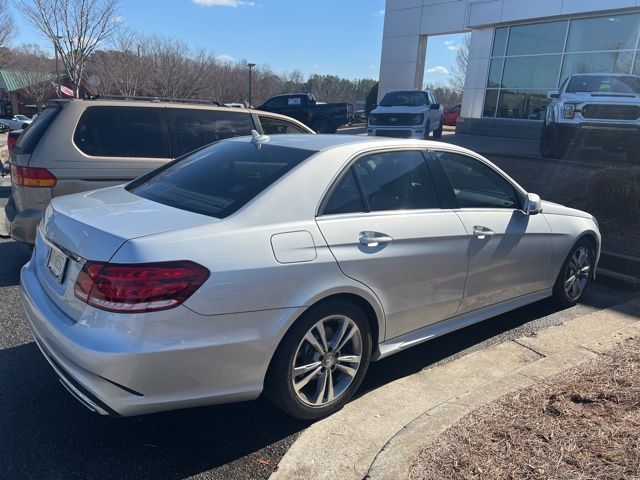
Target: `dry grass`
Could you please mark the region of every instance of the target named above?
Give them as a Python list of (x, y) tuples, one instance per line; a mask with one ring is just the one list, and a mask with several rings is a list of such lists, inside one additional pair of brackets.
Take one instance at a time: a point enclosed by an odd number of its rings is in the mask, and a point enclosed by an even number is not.
[(553, 479), (571, 480), (594, 479), (603, 480), (640, 479), (640, 338), (629, 340), (618, 348), (576, 368), (481, 408), (445, 432), (437, 442), (423, 451), (409, 473), (411, 479)]
[(620, 218), (640, 224), (640, 167), (630, 167), (628, 168), (609, 168), (594, 172), (588, 182), (586, 188), (587, 195), (586, 200), (586, 208), (597, 216), (604, 217), (611, 219)]

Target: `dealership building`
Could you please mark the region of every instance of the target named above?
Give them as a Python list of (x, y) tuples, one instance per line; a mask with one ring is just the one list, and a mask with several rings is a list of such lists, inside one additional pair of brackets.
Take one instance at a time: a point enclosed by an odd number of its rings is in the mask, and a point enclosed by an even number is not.
[(547, 102), (547, 92), (556, 89), (573, 73), (596, 72), (619, 72), (640, 74), (640, 0), (387, 0), (386, 5), (380, 73), (379, 99), (388, 91), (422, 88), (429, 37), (444, 34), (471, 32), (470, 50), (463, 97), (461, 131), (487, 133), (498, 127), (537, 135)]

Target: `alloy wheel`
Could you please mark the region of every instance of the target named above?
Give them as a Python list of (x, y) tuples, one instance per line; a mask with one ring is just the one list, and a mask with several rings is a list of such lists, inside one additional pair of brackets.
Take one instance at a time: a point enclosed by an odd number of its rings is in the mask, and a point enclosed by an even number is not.
[(572, 301), (576, 300), (581, 296), (591, 277), (592, 261), (592, 254), (590, 249), (586, 246), (580, 246), (573, 254), (566, 268), (564, 282), (564, 286), (567, 297)]
[(342, 396), (357, 375), (362, 360), (363, 342), (361, 331), (353, 320), (343, 315), (333, 315), (322, 319), (313, 325), (305, 335), (299, 344), (293, 362), (291, 375), (293, 390), (301, 401), (307, 405), (315, 407), (323, 407), (336, 401)]

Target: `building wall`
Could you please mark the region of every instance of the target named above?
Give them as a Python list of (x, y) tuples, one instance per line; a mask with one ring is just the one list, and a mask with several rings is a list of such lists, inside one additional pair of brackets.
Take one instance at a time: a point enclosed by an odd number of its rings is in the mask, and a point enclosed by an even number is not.
[(565, 16), (634, 9), (640, 8), (640, 0), (387, 0), (386, 4), (380, 72), (379, 101), (386, 92), (394, 90), (422, 88), (426, 49), (429, 36), (472, 31), (468, 70), (463, 98), (462, 117), (481, 118), (483, 109), (486, 84), (490, 63), (494, 29), (496, 25), (556, 18)]

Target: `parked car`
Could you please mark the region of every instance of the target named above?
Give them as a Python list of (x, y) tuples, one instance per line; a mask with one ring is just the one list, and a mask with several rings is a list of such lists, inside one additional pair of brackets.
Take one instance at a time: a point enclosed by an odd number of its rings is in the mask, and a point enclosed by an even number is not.
[(456, 126), (458, 118), (460, 117), (461, 109), (461, 103), (453, 107), (444, 113), (444, 124), (448, 126)]
[(275, 114), (253, 110), (212, 106), (208, 104), (134, 100), (93, 99), (54, 101), (23, 134), (19, 136), (10, 154), (12, 194), (5, 208), (5, 229), (16, 240), (30, 244), (34, 243), (36, 226), (51, 199), (58, 196), (124, 183), (163, 165), (171, 160), (210, 143), (234, 136), (249, 135), (252, 129), (265, 133), (314, 133), (311, 129), (296, 120)]
[(84, 405), (98, 413), (129, 416), (172, 409), (255, 399), (262, 393), (291, 416), (314, 420), (337, 411), (350, 399), (359, 387), (370, 363), (425, 341), (550, 296), (561, 306), (575, 305), (593, 277), (600, 252), (600, 236), (595, 219), (590, 214), (545, 201), (526, 191), (486, 159), (465, 149), (443, 143), (340, 135), (282, 135), (269, 138), (254, 132), (253, 136), (222, 140), (125, 185), (53, 199), (38, 230), (34, 254), (20, 274), (27, 319), (38, 345), (65, 385)]
[(17, 122), (22, 122), (20, 123), (25, 124), (29, 125), (32, 123), (33, 119), (26, 116), (27, 115), (22, 115), (18, 114), (13, 116), (13, 120)]
[(540, 142), (540, 151), (543, 156), (549, 158), (563, 158), (571, 148), (579, 148), (584, 145), (600, 146), (607, 150), (617, 152), (626, 150), (630, 160), (640, 161), (640, 76), (624, 74), (594, 73), (572, 75), (562, 85), (559, 90), (550, 92), (548, 97), (551, 101), (546, 111)]
[(20, 121), (17, 121), (12, 119), (0, 118), (0, 125), (4, 126), (8, 132), (8, 130), (16, 130), (25, 128), (29, 126), (29, 123)]
[(378, 106), (370, 113), (368, 121), (368, 134), (372, 136), (384, 136), (389, 137), (426, 139), (432, 131), (435, 138), (441, 138), (443, 127), (443, 108), (432, 91), (395, 91), (386, 93)]
[(271, 98), (258, 108), (260, 110), (278, 113), (297, 119), (319, 133), (335, 133), (338, 128), (352, 122), (352, 105), (348, 103), (323, 103), (317, 102), (313, 93), (301, 93), (293, 94), (281, 95)]

